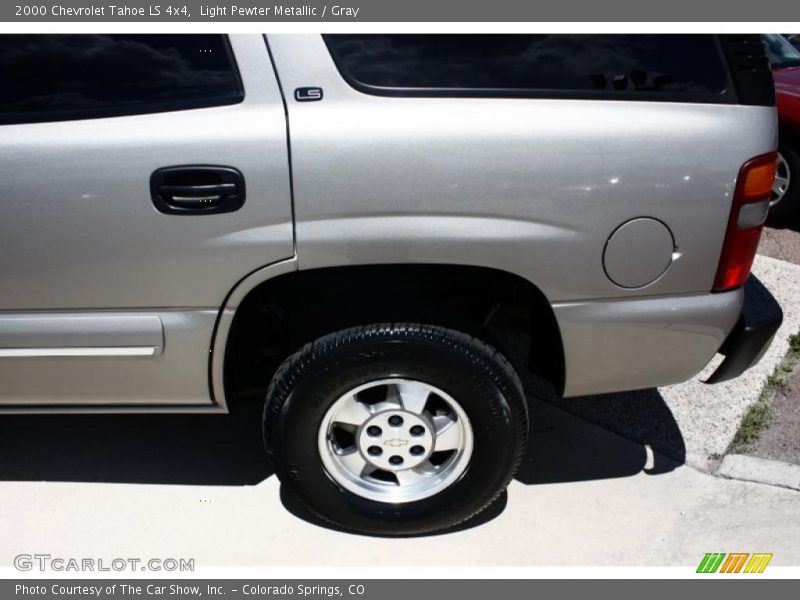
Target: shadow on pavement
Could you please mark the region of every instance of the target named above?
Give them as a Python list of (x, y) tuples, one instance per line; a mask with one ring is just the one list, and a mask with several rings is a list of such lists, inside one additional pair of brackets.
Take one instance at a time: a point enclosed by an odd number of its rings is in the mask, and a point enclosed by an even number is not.
[[(529, 447), (516, 480), (526, 484), (554, 483), (625, 477), (642, 472), (653, 475), (672, 471), (685, 461), (685, 445), (679, 428), (672, 414), (657, 390), (649, 389), (636, 392), (567, 399), (558, 398), (552, 391), (528, 394), (532, 428)], [(646, 445), (652, 450), (649, 454)]]
[(775, 229), (790, 229), (794, 231), (800, 232), (800, 217), (789, 216), (785, 217), (776, 216), (771, 214), (767, 219), (766, 226)]
[[(57, 481), (197, 485), (254, 485), (274, 474), (263, 452), (260, 428), (260, 401), (238, 402), (236, 411), (229, 415), (59, 415), (3, 416), (0, 420), (0, 481)], [(533, 434), (516, 481), (528, 485), (580, 481), (631, 476), (641, 472), (656, 474), (670, 471), (683, 462), (685, 452), (682, 436), (667, 406), (656, 390), (564, 400), (557, 397), (549, 386), (528, 390)], [(504, 493), (497, 503), (458, 529), (476, 527), (502, 514), (508, 500)], [(292, 500), (282, 488), (281, 499), (285, 507), (297, 517), (317, 525), (330, 527)], [(655, 450), (649, 464), (645, 444)]]
[(120, 483), (206, 485), (254, 485), (269, 477), (273, 472), (265, 458), (260, 430), (261, 410), (259, 403), (241, 404), (235, 413), (228, 415), (12, 415), (0, 417), (0, 480), (101, 482)]
[[(205, 485), (255, 485), (273, 474), (265, 459), (260, 432), (260, 403), (243, 401), (232, 415), (14, 415), (0, 417), (0, 480), (32, 480)], [(529, 391), (532, 431), (529, 447), (517, 480), (527, 484), (578, 481), (629, 476), (644, 470), (651, 474), (668, 471), (684, 461), (685, 450), (678, 426), (657, 390), (561, 400), (549, 389)], [(645, 470), (647, 458), (645, 443), (653, 449), (655, 462)]]

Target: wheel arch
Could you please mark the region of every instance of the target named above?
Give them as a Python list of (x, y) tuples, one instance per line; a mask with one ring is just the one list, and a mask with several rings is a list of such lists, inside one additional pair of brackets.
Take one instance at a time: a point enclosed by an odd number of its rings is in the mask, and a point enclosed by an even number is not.
[[(487, 267), (441, 263), (414, 263), (335, 266), (300, 270), (295, 258), (266, 266), (246, 276), (229, 292), (218, 315), (212, 340), (209, 374), (209, 384), (214, 403), (228, 410), (234, 397), (247, 390), (247, 374), (243, 377), (237, 372), (243, 350), (252, 346), (257, 329), (264, 328), (263, 334), (274, 344), (265, 351), (277, 364), (313, 337), (357, 324), (390, 320), (421, 320), (430, 324), (458, 328), (483, 337), (490, 343), (499, 343), (489, 333), (489, 324), (501, 317), (518, 334), (526, 336), (524, 349), (528, 355), (524, 367), (551, 382), (558, 392), (564, 389), (565, 361), (560, 330), (550, 302), (536, 285), (525, 278), (507, 271)], [(309, 301), (333, 282), (337, 288), (316, 306), (326, 308), (324, 316), (303, 313), (314, 303)], [(389, 302), (385, 301), (400, 290), (399, 282), (412, 282), (413, 290), (399, 293), (402, 298)], [(429, 296), (419, 294), (420, 282), (433, 285), (436, 291)], [(484, 324), (477, 318), (491, 301), (494, 305), (484, 316)], [(287, 307), (291, 310), (296, 304), (301, 306), (292, 315), (280, 314)], [(354, 305), (360, 294), (378, 295), (364, 297)], [(258, 368), (249, 363), (247, 368)], [(337, 310), (328, 309), (335, 304)]]

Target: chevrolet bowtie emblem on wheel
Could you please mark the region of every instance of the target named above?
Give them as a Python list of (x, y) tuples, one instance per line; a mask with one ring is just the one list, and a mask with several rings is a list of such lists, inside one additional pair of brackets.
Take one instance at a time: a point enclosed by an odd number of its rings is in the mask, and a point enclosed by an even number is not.
[(384, 443), (385, 446), (398, 447), (407, 445), (410, 441), (403, 439), (395, 438), (393, 439), (385, 440)]

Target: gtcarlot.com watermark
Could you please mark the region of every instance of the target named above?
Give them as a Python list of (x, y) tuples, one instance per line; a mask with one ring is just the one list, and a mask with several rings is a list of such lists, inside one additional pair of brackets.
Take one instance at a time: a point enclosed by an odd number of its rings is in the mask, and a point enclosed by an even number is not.
[(164, 572), (191, 572), (195, 570), (195, 560), (183, 558), (147, 558), (125, 557), (103, 558), (77, 557), (61, 557), (48, 554), (19, 554), (14, 557), (14, 567), (20, 571), (87, 572), (134, 572), (141, 571)]

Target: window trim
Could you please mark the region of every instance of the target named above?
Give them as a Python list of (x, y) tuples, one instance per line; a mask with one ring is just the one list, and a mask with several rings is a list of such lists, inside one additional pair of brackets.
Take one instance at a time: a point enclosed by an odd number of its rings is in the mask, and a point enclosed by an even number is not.
[(329, 38), (334, 34), (322, 34), (324, 42), (340, 76), (352, 88), (367, 95), (387, 97), (430, 98), (558, 99), (621, 101), (698, 103), (703, 104), (737, 104), (737, 98), (731, 78), (726, 59), (719, 42), (718, 36), (713, 35), (714, 43), (725, 79), (725, 86), (723, 90), (714, 94), (670, 92), (594, 90), (567, 90), (532, 88), (501, 88), (397, 87), (377, 86), (364, 83), (354, 78), (343, 66), (343, 61)]
[(61, 109), (42, 111), (8, 112), (0, 112), (0, 126), (8, 125), (90, 120), (115, 117), (136, 116), (195, 109), (228, 106), (242, 103), (245, 98), (245, 91), (238, 64), (227, 34), (219, 34), (223, 39), (223, 46), (233, 71), (236, 94), (229, 97), (211, 97), (115, 106), (96, 108)]

